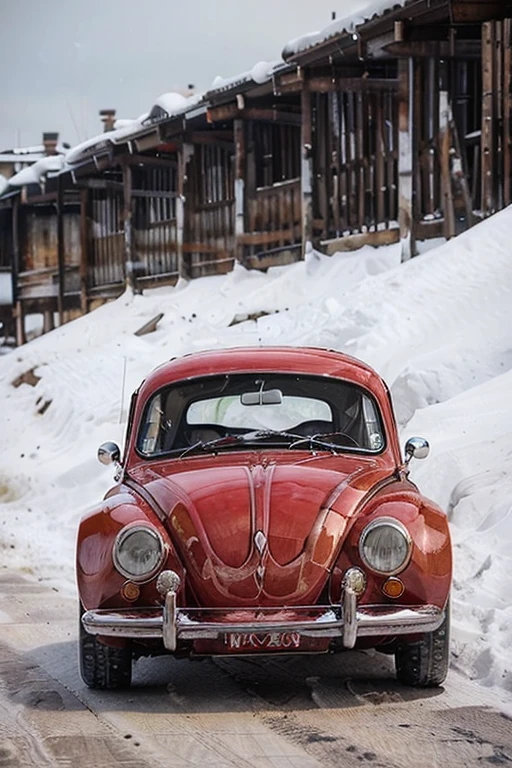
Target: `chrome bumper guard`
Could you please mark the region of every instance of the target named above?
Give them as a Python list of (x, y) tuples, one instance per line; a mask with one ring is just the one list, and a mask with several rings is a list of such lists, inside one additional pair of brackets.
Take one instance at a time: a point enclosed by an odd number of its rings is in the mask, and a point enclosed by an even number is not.
[(237, 609), (222, 609), (180, 608), (176, 606), (176, 593), (171, 588), (166, 594), (163, 608), (110, 610), (102, 609), (87, 611), (82, 615), (82, 623), (87, 633), (108, 637), (123, 637), (137, 639), (162, 639), (166, 650), (175, 651), (179, 640), (217, 639), (228, 633), (252, 633), (257, 634), (295, 632), (307, 637), (342, 638), (344, 648), (353, 648), (359, 637), (370, 636), (393, 637), (399, 635), (410, 635), (431, 632), (439, 628), (444, 618), (444, 612), (436, 606), (430, 605), (413, 606), (375, 605), (357, 606), (356, 594), (348, 587), (344, 592), (341, 606), (295, 606), (287, 608)]

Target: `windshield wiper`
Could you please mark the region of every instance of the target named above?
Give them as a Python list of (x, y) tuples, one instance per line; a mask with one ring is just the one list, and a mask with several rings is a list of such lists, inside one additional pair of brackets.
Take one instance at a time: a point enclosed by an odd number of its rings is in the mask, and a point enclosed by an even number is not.
[(182, 458), (189, 453), (198, 450), (202, 450), (206, 451), (212, 448), (233, 445), (244, 441), (248, 434), (256, 434), (254, 433), (246, 433), (239, 435), (228, 435), (204, 442), (205, 441), (198, 441), (187, 448), (180, 454), (178, 458)]
[(305, 436), (298, 434), (285, 431), (271, 430), (256, 430), (256, 431), (235, 435), (228, 435), (208, 441), (199, 441), (185, 449), (178, 457), (182, 458), (187, 454), (197, 450), (207, 451), (214, 448), (229, 447), (235, 444), (256, 442), (263, 439), (275, 437), (280, 438), (284, 438), (293, 441), (287, 446), (291, 449), (302, 443), (307, 443), (310, 450), (313, 450), (313, 445), (321, 447), (333, 453), (337, 453), (341, 448), (341, 446), (322, 440), (321, 436)]

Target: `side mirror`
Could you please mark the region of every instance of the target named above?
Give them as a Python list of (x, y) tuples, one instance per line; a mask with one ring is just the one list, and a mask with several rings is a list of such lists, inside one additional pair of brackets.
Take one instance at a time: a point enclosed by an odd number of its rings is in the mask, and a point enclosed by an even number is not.
[(102, 464), (107, 466), (111, 464), (120, 462), (121, 455), (119, 446), (113, 442), (104, 442), (99, 448), (97, 454), (98, 459)]
[(426, 439), (418, 437), (412, 437), (406, 442), (405, 451), (406, 457), (405, 461), (406, 467), (412, 458), (419, 459), (425, 459), (429, 455), (430, 449), (429, 443)]

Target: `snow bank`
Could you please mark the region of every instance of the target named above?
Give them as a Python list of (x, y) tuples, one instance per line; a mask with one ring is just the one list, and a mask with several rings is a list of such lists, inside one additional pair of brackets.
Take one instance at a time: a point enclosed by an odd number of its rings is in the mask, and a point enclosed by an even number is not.
[(283, 50), (282, 57), (286, 60), (303, 51), (313, 46), (324, 42), (330, 38), (345, 33), (355, 33), (357, 27), (376, 16), (382, 15), (385, 11), (402, 7), (410, 0), (374, 0), (370, 4), (348, 16), (340, 19), (336, 19), (320, 31), (309, 33), (293, 40), (289, 41)]
[[(454, 663), (469, 676), (512, 696), (512, 554), (512, 410), (509, 403), (512, 386), (512, 260), (510, 256), (511, 208), (457, 238), (401, 266), (399, 245), (327, 257), (310, 251), (303, 262), (261, 273), (248, 271), (239, 265), (228, 275), (179, 282), (175, 288), (160, 288), (135, 297), (128, 294), (0, 359), (0, 396), (6, 406), (0, 414), (0, 522), (0, 541), (5, 566), (29, 567), (41, 578), (56, 577), (73, 589), (73, 553), (77, 522), (87, 507), (96, 502), (111, 484), (112, 471), (96, 463), (96, 447), (106, 439), (122, 440), (129, 395), (150, 369), (171, 357), (200, 349), (245, 345), (304, 344), (325, 346), (347, 351), (374, 365), (389, 381), (402, 429), (402, 442), (414, 433), (427, 437), (433, 446), (430, 459), (412, 464), (413, 475), (424, 491), (448, 509), (455, 547), (455, 572), (453, 596)], [(138, 338), (134, 332), (161, 311), (165, 314), (154, 333)]]

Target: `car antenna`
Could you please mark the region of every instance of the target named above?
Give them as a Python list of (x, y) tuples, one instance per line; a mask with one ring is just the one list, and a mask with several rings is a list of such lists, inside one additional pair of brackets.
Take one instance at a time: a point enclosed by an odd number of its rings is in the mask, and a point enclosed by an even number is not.
[(119, 423), (120, 424), (122, 423), (123, 409), (125, 386), (126, 377), (127, 358), (125, 354), (123, 357), (123, 367), (122, 384), (120, 404)]

